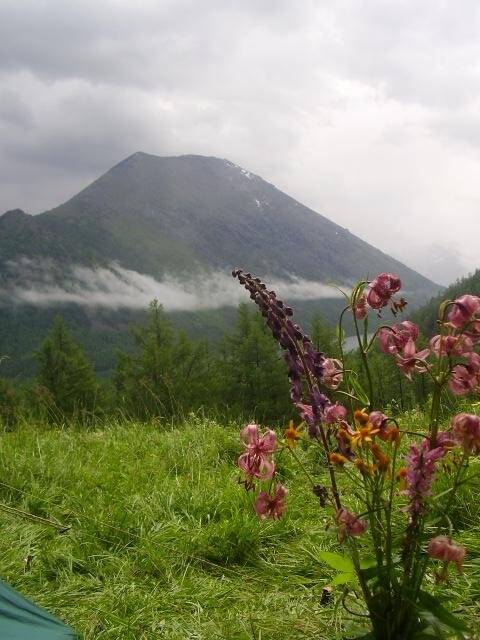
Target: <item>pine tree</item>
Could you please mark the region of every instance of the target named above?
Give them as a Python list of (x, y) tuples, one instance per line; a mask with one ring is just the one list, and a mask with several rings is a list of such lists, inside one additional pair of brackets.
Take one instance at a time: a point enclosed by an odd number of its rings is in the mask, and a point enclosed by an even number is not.
[(232, 412), (242, 414), (246, 419), (256, 419), (261, 421), (283, 420), (292, 415), (286, 366), (278, 347), (260, 314), (244, 303), (238, 307), (236, 324), (234, 332), (225, 338), (222, 346), (223, 358), (221, 365), (222, 395), (223, 401)]
[(49, 409), (50, 417), (56, 419), (70, 418), (75, 417), (83, 421), (92, 418), (95, 411), (98, 398), (99, 386), (94, 371), (93, 366), (82, 350), (74, 341), (70, 335), (61, 316), (56, 316), (50, 333), (45, 339), (37, 354), (37, 371), (36, 380), (38, 387), (38, 392), (43, 404)]
[(118, 403), (129, 415), (144, 419), (156, 416), (168, 417), (182, 414), (206, 405), (213, 405), (215, 387), (214, 380), (215, 368), (207, 343), (192, 343), (185, 334), (176, 331), (158, 301), (154, 300), (150, 305), (146, 324), (136, 326), (132, 330), (135, 345), (134, 353), (120, 352), (115, 379)]
[(339, 354), (338, 337), (337, 339), (336, 329), (325, 323), (322, 317), (318, 312), (312, 317), (311, 332), (312, 342), (316, 350), (324, 353), (326, 357), (334, 358), (338, 358)]
[(20, 413), (20, 397), (12, 381), (5, 378), (0, 378), (0, 424), (3, 428), (10, 429), (14, 427), (18, 421)]

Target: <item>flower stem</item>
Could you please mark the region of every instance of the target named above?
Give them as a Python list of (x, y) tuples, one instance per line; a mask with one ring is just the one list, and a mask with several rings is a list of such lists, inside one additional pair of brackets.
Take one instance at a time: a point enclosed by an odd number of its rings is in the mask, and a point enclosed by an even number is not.
[(358, 342), (363, 365), (367, 378), (369, 389), (369, 411), (372, 412), (374, 404), (373, 401), (373, 384), (367, 356), (361, 337), (357, 319), (354, 312), (353, 313), (354, 324), (355, 328)]
[(435, 447), (437, 434), (438, 434), (438, 426), (440, 407), (440, 403), (442, 390), (442, 386), (437, 379), (436, 382), (433, 393), (432, 398), (432, 402), (430, 414), (430, 428), (429, 432), (430, 448), (432, 449)]
[(316, 484), (306, 468), (304, 464), (297, 455), (293, 449), (294, 448), (289, 448), (290, 452), (294, 458), (297, 463), (300, 467), (305, 475), (312, 486), (313, 487), (317, 486), (316, 485)]

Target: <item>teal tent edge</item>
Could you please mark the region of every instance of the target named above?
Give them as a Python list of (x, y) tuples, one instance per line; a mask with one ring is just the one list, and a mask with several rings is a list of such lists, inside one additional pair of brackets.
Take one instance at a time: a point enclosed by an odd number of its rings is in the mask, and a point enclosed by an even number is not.
[(0, 579), (0, 640), (78, 640), (79, 637), (73, 629), (65, 624), (60, 620), (26, 598)]

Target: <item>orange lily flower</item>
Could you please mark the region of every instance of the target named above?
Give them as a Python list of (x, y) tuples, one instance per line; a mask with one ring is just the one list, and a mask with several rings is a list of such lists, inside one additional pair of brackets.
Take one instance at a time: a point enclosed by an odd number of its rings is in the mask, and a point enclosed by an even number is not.
[(371, 444), (370, 449), (377, 462), (377, 467), (380, 472), (387, 472), (390, 464), (390, 460), (389, 456), (385, 455), (377, 444)]
[(369, 422), (369, 415), (364, 408), (361, 410), (356, 410), (354, 413), (354, 418), (355, 422), (359, 428), (367, 426)]
[(372, 437), (379, 432), (379, 428), (375, 429), (371, 423), (368, 423), (366, 426), (362, 427), (353, 433), (350, 437), (351, 447), (354, 449), (358, 447), (362, 447), (365, 442), (370, 444), (373, 440)]
[(371, 476), (375, 473), (376, 469), (376, 466), (372, 464), (369, 464), (364, 461), (360, 458), (357, 458), (354, 462), (355, 465), (363, 475), (367, 475)]
[(293, 420), (290, 420), (289, 424), (287, 428), (284, 433), (286, 444), (290, 449), (294, 448), (298, 439), (300, 439), (303, 428), (303, 422), (297, 428), (294, 424)]
[(405, 490), (407, 485), (407, 471), (406, 467), (404, 467), (399, 469), (396, 475), (396, 480), (399, 481), (400, 487), (401, 490)]
[(331, 463), (342, 467), (344, 466), (344, 464), (348, 462), (348, 458), (339, 453), (334, 452), (329, 454), (329, 458)]

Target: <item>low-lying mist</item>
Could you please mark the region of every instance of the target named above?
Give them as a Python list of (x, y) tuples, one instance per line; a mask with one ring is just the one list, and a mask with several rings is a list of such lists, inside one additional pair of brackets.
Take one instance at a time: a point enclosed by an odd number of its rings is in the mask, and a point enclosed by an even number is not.
[[(9, 265), (10, 274), (21, 273), (20, 283), (9, 289), (9, 301), (18, 304), (25, 303), (41, 306), (55, 306), (61, 304), (75, 304), (92, 307), (144, 309), (155, 298), (169, 311), (190, 311), (228, 306), (235, 306), (246, 299), (245, 291), (232, 279), (229, 273), (219, 272), (204, 272), (198, 276), (182, 277), (167, 275), (161, 280), (124, 267), (114, 262), (105, 267), (91, 268), (77, 265), (69, 268), (66, 273), (51, 261), (38, 263), (28, 260)], [(296, 278), (293, 274), (289, 279), (267, 281), (267, 285), (285, 300), (309, 300), (325, 298), (338, 298), (341, 294), (333, 287), (323, 283)]]

